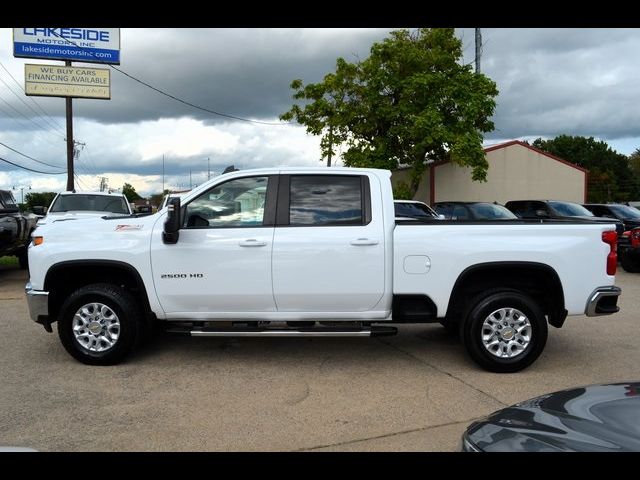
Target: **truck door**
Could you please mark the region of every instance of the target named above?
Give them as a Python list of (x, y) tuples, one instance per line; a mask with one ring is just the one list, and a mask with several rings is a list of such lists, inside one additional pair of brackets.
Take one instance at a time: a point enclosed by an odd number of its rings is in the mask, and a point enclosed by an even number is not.
[(293, 174), (281, 175), (279, 188), (273, 251), (273, 288), (278, 312), (341, 312), (347, 314), (342, 318), (348, 318), (348, 313), (365, 312), (373, 309), (384, 294), (384, 279), (385, 265), (384, 232), (381, 213), (372, 218), (370, 178), (366, 175), (344, 174)]
[(156, 223), (152, 237), (151, 258), (154, 282), (160, 303), (170, 318), (189, 312), (218, 318), (231, 315), (235, 312), (274, 312), (275, 306), (272, 289), (271, 259), (274, 228), (277, 175), (269, 176), (252, 176), (235, 178), (215, 186), (183, 205), (183, 224), (177, 244), (167, 245), (162, 242), (163, 219)]

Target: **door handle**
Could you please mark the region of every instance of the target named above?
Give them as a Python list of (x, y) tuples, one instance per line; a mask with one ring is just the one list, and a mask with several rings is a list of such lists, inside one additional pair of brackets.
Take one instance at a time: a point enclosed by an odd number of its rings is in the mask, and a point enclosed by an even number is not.
[(377, 240), (365, 238), (359, 238), (351, 241), (350, 244), (355, 246), (359, 246), (376, 245), (379, 243)]
[(239, 242), (239, 246), (246, 247), (262, 247), (267, 245), (267, 242), (261, 241), (259, 241), (255, 239), (248, 239)]

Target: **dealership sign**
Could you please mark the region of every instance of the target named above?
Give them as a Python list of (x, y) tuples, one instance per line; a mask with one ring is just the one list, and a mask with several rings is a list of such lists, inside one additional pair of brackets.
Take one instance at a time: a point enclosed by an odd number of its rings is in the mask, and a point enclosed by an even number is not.
[(19, 57), (64, 60), (80, 62), (116, 64), (120, 64), (120, 30), (116, 28), (29, 28), (13, 28), (14, 52), (14, 57)]
[(52, 65), (25, 64), (25, 91), (26, 95), (105, 99), (110, 99), (110, 70), (84, 67), (71, 67)]

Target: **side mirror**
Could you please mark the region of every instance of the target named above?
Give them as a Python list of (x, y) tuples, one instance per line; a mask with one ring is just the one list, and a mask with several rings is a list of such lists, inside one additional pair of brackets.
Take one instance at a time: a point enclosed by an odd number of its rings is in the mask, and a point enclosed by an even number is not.
[(168, 211), (166, 220), (165, 220), (163, 233), (162, 237), (165, 244), (177, 244), (179, 237), (179, 232), (181, 224), (180, 211), (181, 213), (180, 198), (171, 198), (168, 203), (167, 207)]
[(535, 216), (538, 217), (548, 218), (549, 217), (549, 213), (546, 211), (542, 209), (539, 209), (535, 211)]
[(443, 214), (438, 214), (437, 218), (440, 220), (446, 220), (446, 216)]
[(40, 206), (34, 206), (32, 209), (33, 213), (37, 215), (45, 215), (46, 211), (46, 207)]

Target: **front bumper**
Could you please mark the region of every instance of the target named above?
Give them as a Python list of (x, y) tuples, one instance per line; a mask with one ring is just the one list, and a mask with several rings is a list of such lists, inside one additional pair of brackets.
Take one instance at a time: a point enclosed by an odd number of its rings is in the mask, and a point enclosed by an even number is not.
[(43, 325), (47, 330), (51, 329), (50, 325), (48, 307), (48, 300), (49, 292), (34, 290), (30, 282), (25, 285), (25, 292), (30, 315), (32, 320)]
[(622, 291), (618, 286), (608, 286), (606, 287), (600, 287), (593, 291), (589, 298), (585, 311), (586, 316), (597, 316), (613, 314), (619, 311), (619, 307), (617, 305), (617, 300)]

